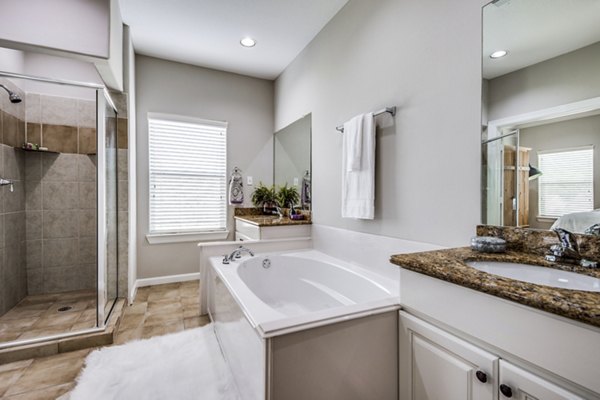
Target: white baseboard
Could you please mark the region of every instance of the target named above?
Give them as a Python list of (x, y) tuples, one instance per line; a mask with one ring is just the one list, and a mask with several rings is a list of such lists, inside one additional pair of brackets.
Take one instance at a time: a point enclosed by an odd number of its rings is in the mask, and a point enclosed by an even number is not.
[(200, 272), (194, 273), (174, 275), (165, 276), (150, 278), (137, 279), (135, 283), (135, 290), (141, 287), (152, 286), (156, 285), (172, 283), (189, 281), (196, 280), (200, 280)]

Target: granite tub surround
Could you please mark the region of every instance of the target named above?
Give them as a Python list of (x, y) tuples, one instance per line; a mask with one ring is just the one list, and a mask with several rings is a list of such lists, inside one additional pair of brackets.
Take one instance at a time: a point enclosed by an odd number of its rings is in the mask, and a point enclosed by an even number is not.
[(545, 261), (542, 255), (520, 251), (510, 250), (502, 254), (492, 254), (480, 253), (467, 248), (455, 248), (451, 249), (409, 254), (400, 254), (391, 256), (391, 262), (403, 268), (505, 299), (578, 321), (600, 327), (600, 293), (556, 288), (524, 282), (482, 272), (465, 264), (469, 261), (496, 261), (528, 264), (585, 274), (593, 277), (600, 278), (600, 270), (585, 269), (578, 266), (568, 265), (559, 265)]

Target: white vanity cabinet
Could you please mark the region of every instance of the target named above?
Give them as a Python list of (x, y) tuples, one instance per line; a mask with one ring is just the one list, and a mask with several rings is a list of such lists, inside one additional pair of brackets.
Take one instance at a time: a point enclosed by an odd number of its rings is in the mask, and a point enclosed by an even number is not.
[(584, 398), (576, 395), (558, 386), (553, 383), (505, 361), (500, 359), (499, 374), (499, 399), (532, 400), (584, 400)]
[(311, 237), (311, 224), (275, 224), (271, 223), (267, 224), (263, 224), (255, 222), (251, 222), (235, 217), (235, 240), (238, 241), (264, 240), (290, 238)]
[(401, 311), (399, 335), (400, 339), (400, 399), (421, 400), (492, 400), (496, 399), (494, 392), (497, 382), (494, 378), (497, 374), (499, 357), (485, 351), (409, 314)]
[(399, 327), (400, 376), (399, 383), (400, 400), (502, 400), (506, 399), (525, 400), (586, 400), (557, 385), (515, 365), (408, 313), (400, 310)]

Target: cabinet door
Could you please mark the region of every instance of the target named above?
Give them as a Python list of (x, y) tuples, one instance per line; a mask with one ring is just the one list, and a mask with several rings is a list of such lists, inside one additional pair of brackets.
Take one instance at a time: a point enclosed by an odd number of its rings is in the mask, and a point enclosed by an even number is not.
[(579, 397), (570, 392), (563, 389), (558, 386), (527, 371), (513, 365), (501, 359), (500, 364), (500, 373), (499, 377), (500, 391), (499, 399), (532, 400), (585, 400), (581, 397)]
[(401, 310), (400, 318), (400, 400), (493, 400), (495, 392), (498, 361), (498, 357), (484, 351), (456, 337)]

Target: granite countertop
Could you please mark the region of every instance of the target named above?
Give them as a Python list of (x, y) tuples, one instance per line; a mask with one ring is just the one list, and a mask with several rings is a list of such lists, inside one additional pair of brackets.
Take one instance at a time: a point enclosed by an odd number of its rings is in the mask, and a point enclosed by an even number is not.
[(390, 261), (400, 267), (492, 295), (585, 323), (600, 327), (600, 293), (557, 288), (524, 282), (482, 272), (465, 264), (466, 261), (480, 260), (485, 261), (499, 261), (530, 264), (580, 273), (598, 278), (600, 278), (600, 270), (585, 269), (578, 266), (562, 265), (546, 262), (541, 255), (515, 251), (499, 254), (478, 253), (468, 248), (451, 249), (417, 253), (393, 255)]
[(288, 217), (281, 217), (274, 215), (239, 215), (234, 218), (248, 223), (262, 227), (271, 226), (301, 225), (308, 225), (312, 223), (310, 217), (305, 216), (305, 219), (301, 220), (293, 220)]

